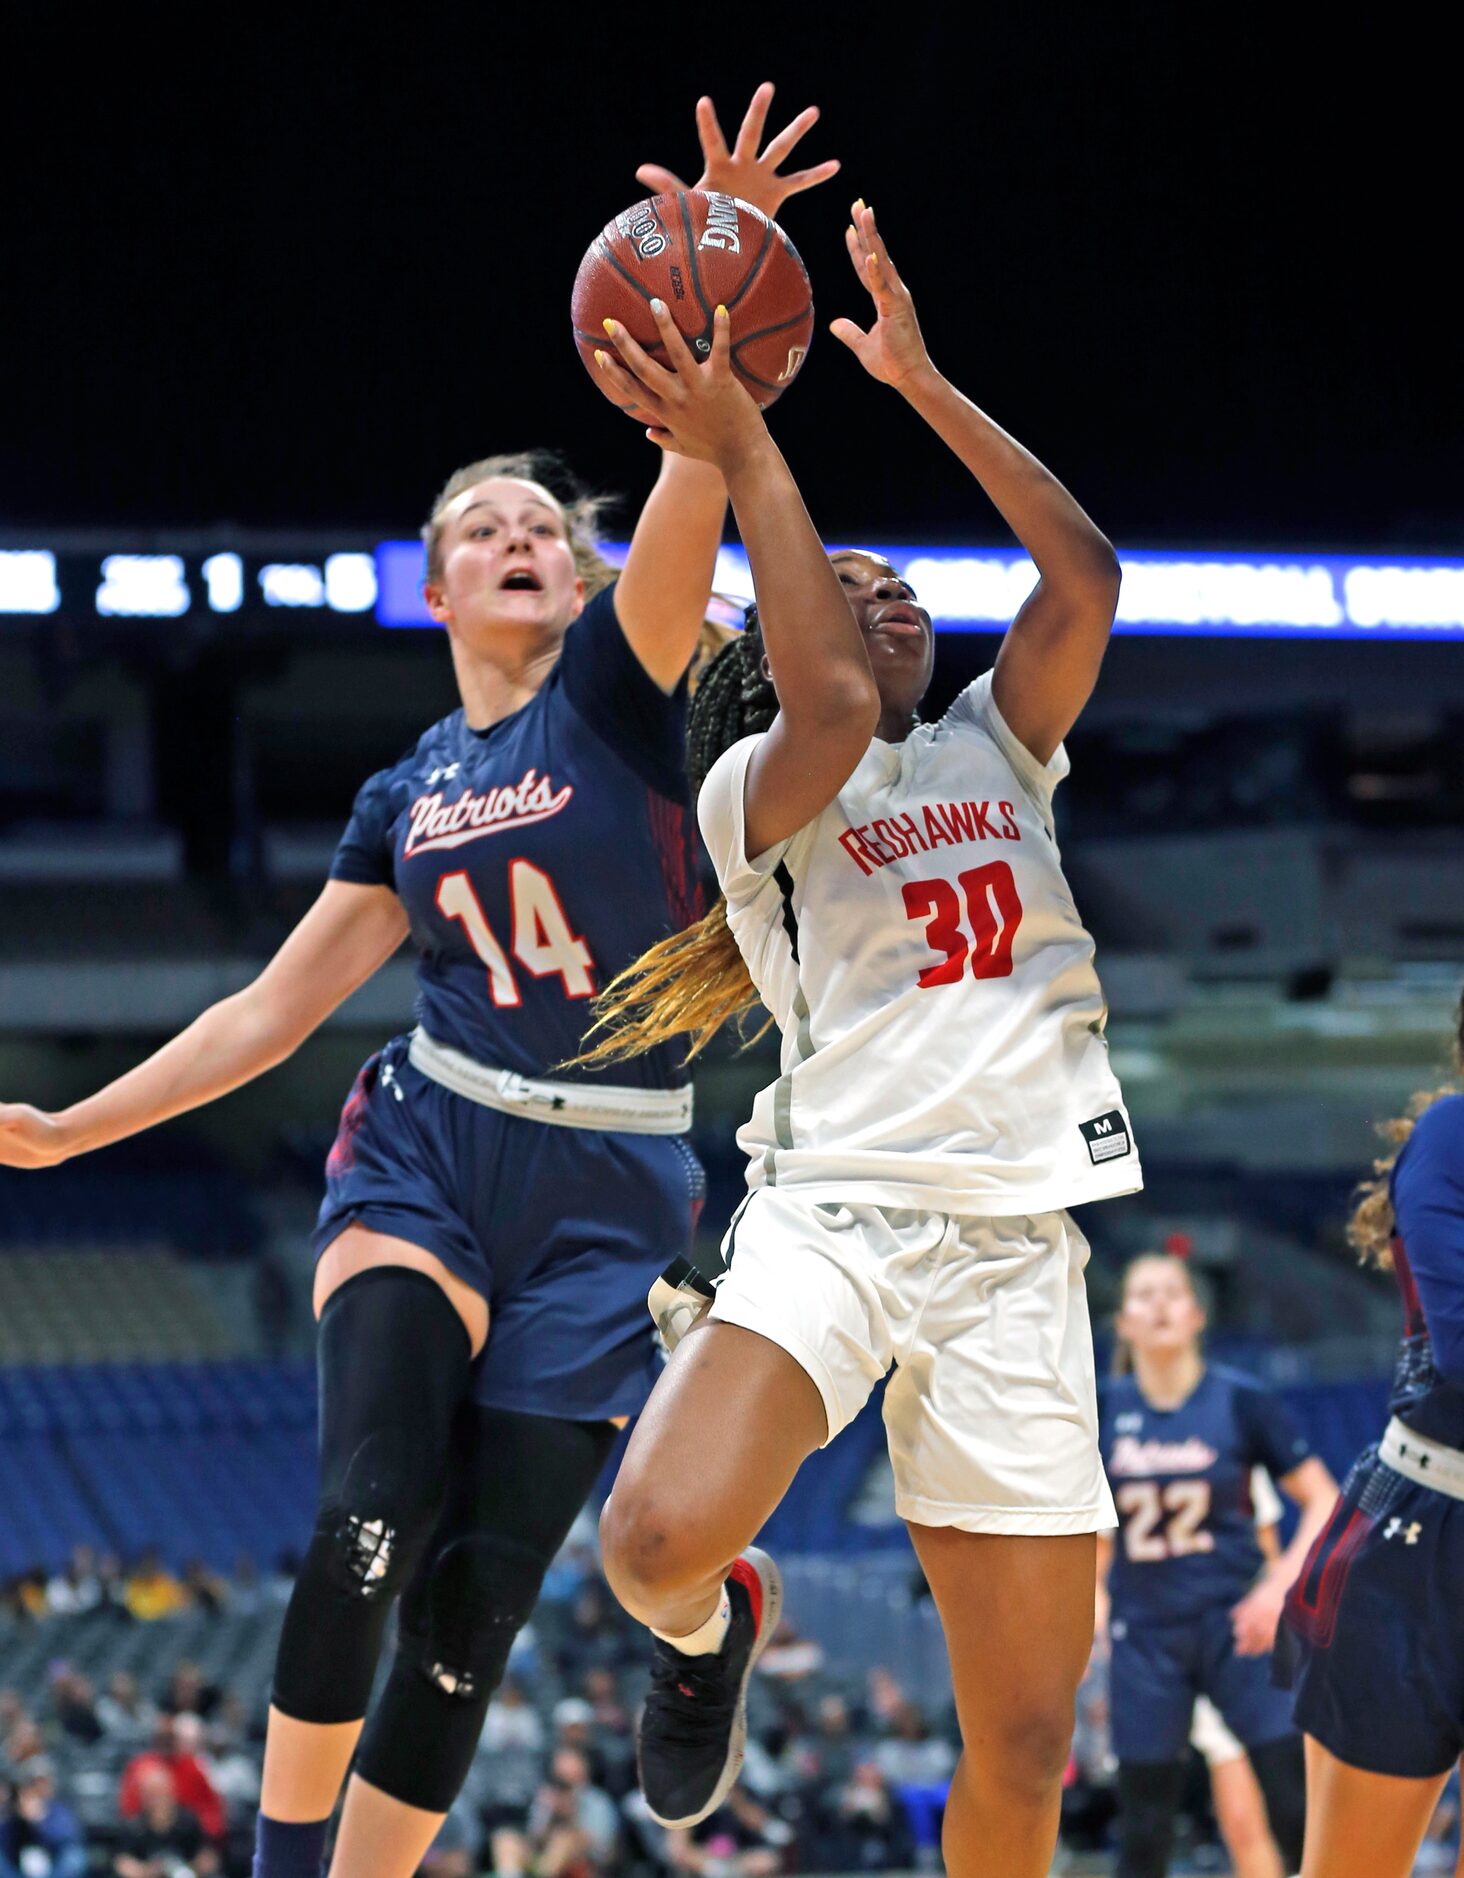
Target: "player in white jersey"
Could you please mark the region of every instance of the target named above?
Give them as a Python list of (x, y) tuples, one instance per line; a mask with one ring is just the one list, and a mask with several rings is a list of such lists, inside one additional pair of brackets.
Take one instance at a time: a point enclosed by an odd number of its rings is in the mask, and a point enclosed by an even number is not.
[(876, 306), (875, 326), (833, 325), (873, 377), (896, 386), (974, 475), (1032, 555), (1041, 577), (1004, 641), (994, 673), (971, 685), (937, 724), (916, 721), (934, 660), (931, 620), (886, 561), (864, 551), (824, 555), (790, 474), (750, 401), (717, 377), (675, 380), (627, 342), (621, 391), (651, 408), (661, 444), (709, 456), (722, 468), (755, 576), (757, 625), (720, 655), (701, 683), (688, 742), (701, 824), (726, 897), (721, 911), (642, 959), (608, 1003), (613, 1054), (683, 1031), (702, 1043), (727, 1013), (762, 1000), (783, 1028), (782, 1072), (743, 1131), (751, 1191), (731, 1226), (711, 1321), (680, 1344), (640, 1423), (602, 1522), (605, 1567), (618, 1596), (659, 1638), (640, 1740), (641, 1777), (652, 1811), (667, 1824), (693, 1824), (726, 1795), (740, 1762), (746, 1677), (775, 1622), (780, 1588), (771, 1562), (748, 1546), (805, 1457), (849, 1422), (894, 1364), (885, 1406), (898, 1497), (945, 1624), (966, 1745), (945, 1816), (949, 1871), (1030, 1878), (1047, 1873), (1093, 1608), (1095, 1533), (1115, 1520), (1098, 1453), (1095, 1380), (1083, 1275), (1088, 1246), (1064, 1207), (1141, 1185), (1134, 1139), (1103, 1041), (1104, 1005), (1086, 935), (1060, 868), (1050, 798), (1068, 765), (1060, 743), (1092, 690), (1114, 615), (1119, 574), (1112, 548), (1057, 481), (933, 369), (905, 289), (862, 202), (847, 234), (852, 259)]

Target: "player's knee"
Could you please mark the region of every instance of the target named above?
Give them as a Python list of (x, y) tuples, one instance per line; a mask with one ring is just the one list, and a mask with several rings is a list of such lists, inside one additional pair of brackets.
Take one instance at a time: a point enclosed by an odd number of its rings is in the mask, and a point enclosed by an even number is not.
[(644, 1621), (653, 1621), (658, 1605), (697, 1585), (715, 1567), (708, 1565), (704, 1547), (699, 1543), (674, 1495), (654, 1489), (623, 1488), (618, 1483), (602, 1510), (600, 1528), (602, 1564), (612, 1589), (625, 1609)]
[(514, 1639), (531, 1616), (549, 1561), (536, 1551), (502, 1535), (484, 1534), (461, 1537), (442, 1549), (403, 1605), (400, 1624), (401, 1652), (440, 1692), (465, 1702), (486, 1701), (502, 1679)]
[(1012, 1700), (1000, 1721), (987, 1753), (982, 1756), (1009, 1797), (1037, 1803), (1046, 1802), (1060, 1785), (1070, 1757), (1073, 1728), (1072, 1700), (1060, 1704), (1034, 1698)]
[(402, 1605), (394, 1667), (363, 1739), (357, 1763), (363, 1778), (401, 1803), (430, 1812), (448, 1812), (467, 1776), (478, 1745), (491, 1695), (502, 1680), (514, 1638), (532, 1613), (549, 1560), (501, 1535), (476, 1535), (451, 1542), (415, 1579)]
[(353, 1455), (338, 1491), (321, 1499), (311, 1545), (335, 1587), (367, 1601), (389, 1600), (397, 1594), (430, 1536), (437, 1514), (443, 1484), (395, 1430), (371, 1433)]

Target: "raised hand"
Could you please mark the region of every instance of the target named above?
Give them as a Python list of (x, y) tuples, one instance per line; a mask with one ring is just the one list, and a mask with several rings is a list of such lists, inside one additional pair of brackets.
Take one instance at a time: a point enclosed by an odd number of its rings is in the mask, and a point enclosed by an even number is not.
[(0, 1165), (31, 1169), (51, 1167), (67, 1157), (68, 1149), (61, 1127), (54, 1117), (27, 1104), (0, 1103)]
[(730, 319), (725, 307), (716, 309), (711, 354), (699, 364), (663, 301), (650, 302), (669, 364), (660, 364), (645, 351), (618, 321), (606, 320), (605, 328), (616, 353), (596, 351), (602, 387), (613, 402), (646, 423), (649, 440), (671, 453), (714, 463), (726, 473), (768, 436), (761, 411), (731, 371)]
[[(807, 169), (780, 175), (777, 168), (819, 119), (818, 107), (807, 107), (759, 153), (758, 148), (774, 94), (774, 84), (765, 81), (755, 90), (733, 148), (729, 151), (712, 99), (704, 95), (696, 105), (696, 121), (704, 162), (703, 172), (694, 187), (715, 190), (744, 199), (773, 219), (789, 197), (815, 186), (839, 173), (840, 162), (832, 158)], [(667, 169), (645, 163), (636, 172), (637, 180), (658, 193), (685, 191), (689, 186)]]
[(867, 331), (848, 318), (833, 320), (829, 331), (853, 352), (869, 375), (895, 388), (930, 364), (911, 296), (889, 256), (871, 210), (861, 200), (854, 203), (845, 240), (855, 271), (874, 302), (875, 324)]

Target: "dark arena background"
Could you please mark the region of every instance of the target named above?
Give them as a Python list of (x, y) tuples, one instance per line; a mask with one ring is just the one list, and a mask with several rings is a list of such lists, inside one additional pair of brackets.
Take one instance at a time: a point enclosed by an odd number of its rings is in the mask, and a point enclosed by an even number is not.
[[(1441, 1084), (1464, 967), (1464, 485), (1456, 290), (1457, 150), (1445, 148), (1441, 61), (1408, 9), (1304, 40), (1266, 8), (910, 9), (812, 22), (443, 7), (107, 17), (21, 6), (6, 29), (0, 458), (0, 1100), (59, 1110), (117, 1075), (258, 971), (318, 891), (357, 788), (456, 703), (446, 643), (420, 612), (418, 526), (451, 470), (489, 452), (551, 445), (596, 489), (625, 498), (605, 534), (620, 542), (659, 460), (640, 432), (596, 395), (571, 342), (568, 293), (583, 249), (654, 162), (696, 177), (695, 99), (710, 91), (730, 134), (759, 79), (778, 82), (770, 124), (822, 107), (797, 162), (840, 157), (842, 174), (781, 211), (809, 269), (820, 322), (805, 369), (770, 421), (825, 539), (889, 550), (938, 620), (935, 709), (987, 666), (1030, 574), (990, 504), (930, 434), (826, 333), (829, 318), (864, 314), (842, 242), (849, 201), (867, 197), (912, 291), (935, 363), (1057, 471), (1122, 555), (1119, 625), (1057, 804), (1064, 864), (1097, 945), (1113, 1056), (1144, 1152), (1145, 1192), (1084, 1210), (1101, 1366), (1123, 1262), (1150, 1247), (1183, 1250), (1214, 1297), (1207, 1349), (1279, 1388), (1336, 1475), (1380, 1432), (1398, 1315), (1392, 1285), (1359, 1269), (1342, 1236), (1349, 1196), (1412, 1090)], [(275, 1639), (314, 1514), (316, 1408), (309, 1238), (339, 1107), (363, 1058), (411, 1021), (412, 969), (401, 954), (274, 1072), (182, 1120), (47, 1171), (0, 1170), (0, 1874), (145, 1876), (127, 1851), (140, 1778), (163, 1765), (205, 1845), (152, 1873), (248, 1873)], [(422, 1871), (584, 1876), (939, 1869), (939, 1815), (958, 1740), (939, 1625), (895, 1508), (877, 1404), (803, 1472), (766, 1532), (787, 1579), (786, 1626), (753, 1678), (748, 1763), (735, 1803), (687, 1839), (659, 1832), (636, 1797), (632, 1733), (647, 1651), (600, 1578), (593, 1508), (577, 1524), (514, 1651), (462, 1797)], [(700, 1231), (715, 1244), (743, 1188), (734, 1134), (776, 1053), (724, 1042), (698, 1068), (694, 1141), (710, 1183)], [(1057, 1870), (1110, 1871), (1114, 1780), (1101, 1661), (1081, 1691)], [(1230, 1870), (1196, 1756), (1173, 1869)], [(562, 1866), (533, 1837), (550, 1777), (597, 1823)], [(1454, 1869), (1457, 1780), (1420, 1857)], [(730, 527), (718, 587), (751, 593)]]

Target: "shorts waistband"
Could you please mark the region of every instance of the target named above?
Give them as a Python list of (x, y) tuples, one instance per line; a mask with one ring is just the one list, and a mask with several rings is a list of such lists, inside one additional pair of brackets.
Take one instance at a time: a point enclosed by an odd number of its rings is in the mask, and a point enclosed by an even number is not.
[(1424, 1437), (1411, 1430), (1394, 1417), (1389, 1423), (1378, 1449), (1379, 1459), (1393, 1470), (1418, 1484), (1457, 1499), (1464, 1500), (1464, 1452)]
[(408, 1055), (413, 1066), (430, 1079), (465, 1098), (498, 1111), (558, 1126), (657, 1135), (680, 1135), (690, 1128), (693, 1111), (692, 1088), (658, 1090), (601, 1084), (587, 1085), (528, 1078), (504, 1069), (487, 1066), (435, 1040), (418, 1027), (410, 1036)]

